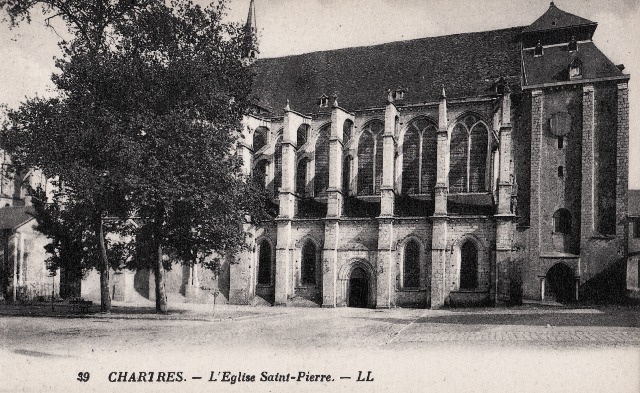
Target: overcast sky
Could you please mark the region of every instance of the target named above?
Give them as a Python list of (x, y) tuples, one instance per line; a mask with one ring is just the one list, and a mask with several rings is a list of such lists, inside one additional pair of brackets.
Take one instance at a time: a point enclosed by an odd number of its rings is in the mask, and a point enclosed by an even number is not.
[[(343, 0), (255, 0), (261, 57), (271, 57), (315, 51), (458, 33), (528, 25), (544, 13), (550, 7), (547, 0)], [(626, 67), (625, 71), (633, 76), (630, 83), (631, 128), (630, 171), (630, 188), (640, 188), (640, 65), (640, 24), (640, 0), (557, 0), (556, 4), (560, 9), (597, 22), (598, 26), (594, 38), (596, 45), (616, 64), (623, 63)], [(21, 101), (36, 94), (46, 95), (53, 66), (53, 57), (58, 54), (57, 42), (59, 38), (54, 31), (45, 27), (41, 17), (35, 17), (30, 25), (25, 24), (10, 31), (6, 23), (0, 24), (0, 102), (15, 107)], [(246, 19), (249, 0), (229, 0), (229, 20), (241, 22)], [(197, 0), (201, 5), (209, 2)]]

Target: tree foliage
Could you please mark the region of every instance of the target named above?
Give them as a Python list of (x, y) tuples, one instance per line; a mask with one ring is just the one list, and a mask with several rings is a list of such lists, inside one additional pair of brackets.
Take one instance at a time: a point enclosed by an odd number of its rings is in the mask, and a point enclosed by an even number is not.
[[(249, 217), (264, 218), (262, 192), (241, 173), (242, 162), (234, 151), (241, 129), (241, 117), (249, 105), (252, 71), (243, 57), (247, 50), (246, 32), (237, 25), (223, 23), (225, 2), (204, 8), (185, 0), (177, 0), (168, 5), (162, 1), (104, 0), (95, 2), (51, 0), (27, 2), (0, 0), (0, 8), (7, 10), (13, 23), (25, 18), (36, 4), (41, 4), (49, 14), (60, 15), (74, 35), (73, 41), (60, 43), (65, 55), (55, 63), (60, 71), (52, 77), (59, 95), (51, 99), (33, 98), (9, 113), (9, 124), (2, 132), (1, 146), (13, 156), (16, 167), (38, 167), (49, 177), (58, 179), (65, 204), (74, 207), (66, 218), (76, 220), (92, 233), (103, 261), (102, 270), (108, 266), (102, 221), (105, 216), (128, 217), (137, 216), (141, 225), (132, 237), (139, 240), (139, 253), (148, 259), (156, 274), (156, 304), (159, 311), (167, 311), (163, 287), (163, 253), (173, 253), (187, 263), (203, 262), (215, 255), (231, 255), (246, 246), (245, 226)], [(73, 240), (92, 241), (85, 237), (73, 235)], [(51, 213), (61, 214), (56, 206)]]

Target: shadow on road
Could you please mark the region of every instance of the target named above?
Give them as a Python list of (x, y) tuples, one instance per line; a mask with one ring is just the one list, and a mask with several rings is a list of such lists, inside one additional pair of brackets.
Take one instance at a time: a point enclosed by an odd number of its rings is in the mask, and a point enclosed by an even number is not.
[(502, 312), (498, 309), (446, 311), (446, 315), (442, 315), (442, 311), (429, 315), (429, 311), (425, 311), (427, 315), (415, 319), (407, 318), (381, 318), (358, 316), (352, 318), (365, 319), (393, 324), (406, 324), (411, 322), (419, 324), (481, 325), (495, 325), (556, 326), (599, 326), (622, 327), (640, 327), (640, 309), (636, 307), (600, 307), (596, 309), (562, 309), (536, 310), (536, 312), (519, 312), (509, 309)]

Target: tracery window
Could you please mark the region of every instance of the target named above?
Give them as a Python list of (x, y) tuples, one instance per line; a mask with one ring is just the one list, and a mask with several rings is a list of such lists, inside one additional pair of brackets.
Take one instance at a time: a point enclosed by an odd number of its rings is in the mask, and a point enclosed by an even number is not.
[(418, 243), (414, 240), (410, 240), (405, 246), (403, 264), (403, 288), (418, 288), (420, 281), (420, 268), (419, 264), (420, 250)]
[(451, 192), (455, 193), (466, 192), (476, 193), (479, 192), (486, 192), (486, 176), (488, 140), (488, 131), (486, 126), (480, 119), (473, 115), (468, 115), (456, 124), (451, 136), (450, 149), (449, 186)]
[(316, 285), (316, 247), (314, 243), (310, 240), (304, 244), (302, 251), (301, 272), (301, 280), (303, 285)]
[(327, 125), (319, 130), (315, 146), (315, 163), (314, 186), (314, 197), (327, 197), (327, 189), (329, 185), (329, 135), (330, 125)]
[(382, 180), (383, 144), (384, 124), (380, 121), (372, 121), (365, 126), (358, 143), (358, 170), (357, 195), (375, 195), (379, 194)]
[(274, 194), (277, 198), (280, 188), (282, 184), (282, 136), (279, 136), (276, 142), (274, 154)]
[(297, 134), (297, 139), (296, 144), (297, 148), (299, 148), (305, 144), (307, 142), (309, 129), (311, 127), (307, 124), (303, 124), (298, 127)]
[(259, 285), (268, 285), (272, 284), (272, 252), (270, 243), (266, 240), (264, 240), (259, 243), (258, 252), (258, 275), (257, 280)]
[(253, 140), (253, 151), (256, 152), (266, 145), (267, 143), (267, 139), (268, 129), (265, 127), (259, 127), (254, 131)]
[(437, 129), (435, 125), (426, 118), (420, 118), (411, 122), (404, 136), (403, 146), (402, 169), (402, 194), (422, 194), (431, 192), (435, 186), (436, 180), (437, 146)]
[(343, 144), (345, 145), (351, 140), (353, 127), (353, 121), (346, 119), (343, 125)]

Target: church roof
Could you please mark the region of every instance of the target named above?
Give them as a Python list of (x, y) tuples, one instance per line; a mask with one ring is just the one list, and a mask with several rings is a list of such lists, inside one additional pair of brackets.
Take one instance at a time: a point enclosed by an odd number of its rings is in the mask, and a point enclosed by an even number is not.
[(323, 94), (329, 96), (337, 94), (339, 105), (349, 110), (354, 110), (384, 106), (388, 90), (403, 89), (405, 93), (402, 103), (411, 104), (438, 101), (444, 84), (448, 98), (474, 97), (493, 94), (496, 81), (502, 77), (514, 88), (519, 88), (521, 75), (520, 36), (522, 26), (507, 29), (425, 38), (377, 45), (316, 52), (299, 55), (257, 60), (253, 92), (257, 104), (276, 114), (280, 114), (289, 98), (292, 110), (304, 113), (317, 113), (328, 108), (319, 108), (319, 99)]
[(535, 57), (532, 50), (523, 51), (523, 65), (524, 81), (523, 85), (538, 85), (549, 83), (563, 82), (569, 80), (568, 73), (568, 69), (573, 60), (579, 58), (582, 64), (582, 80), (624, 76), (623, 72), (613, 63), (597, 48), (593, 42), (586, 42), (584, 43), (578, 43), (578, 51), (568, 51), (566, 46), (557, 46), (545, 48), (543, 56)]
[(589, 25), (596, 25), (596, 23), (592, 21), (561, 10), (552, 2), (551, 2), (548, 10), (543, 15), (530, 25), (523, 30), (523, 33), (529, 33), (545, 31), (562, 29), (570, 27)]
[(13, 229), (17, 227), (34, 217), (29, 213), (33, 213), (34, 211), (33, 207), (25, 206), (20, 206), (18, 207), (6, 207), (0, 208), (0, 229), (5, 230), (9, 229)]

